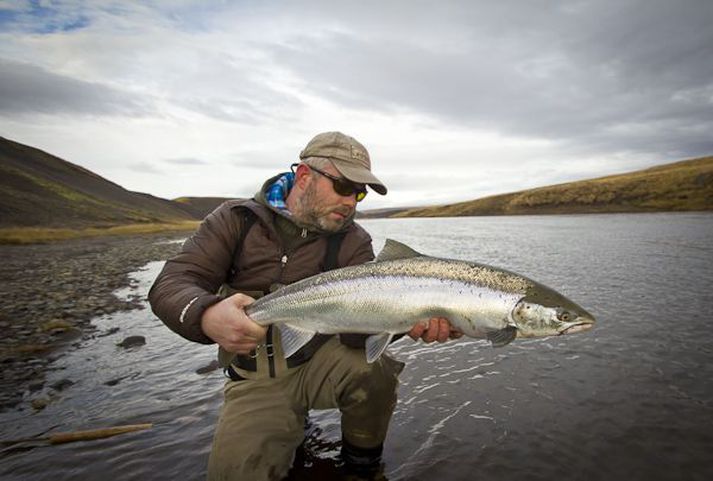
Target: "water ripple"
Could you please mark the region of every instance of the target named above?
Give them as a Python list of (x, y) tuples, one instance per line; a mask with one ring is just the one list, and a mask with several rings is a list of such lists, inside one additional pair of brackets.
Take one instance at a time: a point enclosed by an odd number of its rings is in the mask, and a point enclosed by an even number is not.
[[(672, 479), (713, 480), (713, 429), (713, 347), (707, 334), (713, 309), (713, 258), (701, 254), (713, 250), (713, 215), (708, 214), (662, 215), (530, 216), (452, 219), (365, 220), (377, 250), (387, 236), (401, 240), (424, 252), (484, 262), (520, 272), (566, 293), (596, 315), (599, 325), (586, 334), (542, 339), (520, 339), (498, 350), (485, 341), (466, 339), (433, 346), (403, 338), (388, 348), (391, 354), (406, 363), (384, 454), (389, 480), (427, 480), (574, 479), (651, 481)], [(0, 478), (8, 481), (118, 478), (124, 480), (203, 480), (214, 427), (221, 402), (222, 373), (197, 374), (195, 370), (215, 359), (215, 348), (186, 342), (168, 330), (146, 309), (96, 318), (99, 333), (119, 332), (90, 340), (54, 364), (48, 375), (48, 385), (66, 379), (75, 382), (41, 412), (8, 412), (0, 414), (2, 438), (18, 438), (48, 430), (68, 430), (153, 421), (154, 429), (100, 441), (5, 453), (0, 464)], [(332, 459), (340, 436), (339, 411), (313, 412), (310, 433), (318, 455)], [(122, 296), (144, 296), (161, 263), (136, 274), (137, 280)], [(147, 345), (127, 350), (115, 347), (127, 335), (145, 335)]]

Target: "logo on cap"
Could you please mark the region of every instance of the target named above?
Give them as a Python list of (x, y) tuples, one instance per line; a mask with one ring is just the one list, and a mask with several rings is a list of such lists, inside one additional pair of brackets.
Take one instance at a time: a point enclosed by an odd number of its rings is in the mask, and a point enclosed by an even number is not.
[(355, 159), (363, 163), (369, 162), (368, 161), (366, 152), (354, 145), (350, 145), (351, 154), (351, 158)]

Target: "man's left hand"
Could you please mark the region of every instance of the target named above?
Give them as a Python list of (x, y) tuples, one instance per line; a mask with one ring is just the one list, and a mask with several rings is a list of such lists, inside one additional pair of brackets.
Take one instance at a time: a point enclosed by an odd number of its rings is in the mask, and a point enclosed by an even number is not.
[(431, 343), (435, 341), (442, 343), (450, 339), (457, 339), (463, 336), (461, 332), (452, 326), (446, 318), (432, 318), (426, 321), (420, 322), (414, 326), (408, 334), (413, 340), (421, 339), (427, 343)]

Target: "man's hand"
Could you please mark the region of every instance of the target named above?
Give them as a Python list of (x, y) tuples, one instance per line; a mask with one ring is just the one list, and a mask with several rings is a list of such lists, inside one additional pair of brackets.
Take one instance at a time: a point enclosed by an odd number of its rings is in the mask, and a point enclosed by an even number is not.
[(244, 308), (255, 300), (251, 297), (237, 293), (210, 307), (203, 313), (201, 320), (201, 327), (204, 333), (216, 342), (224, 349), (229, 352), (246, 355), (250, 353), (266, 336), (267, 328), (259, 325), (250, 319), (245, 313)]
[(442, 343), (449, 339), (457, 339), (463, 336), (461, 332), (450, 325), (449, 321), (445, 318), (432, 318), (428, 320), (420, 322), (414, 326), (408, 334), (413, 340), (422, 339), (424, 342), (429, 343), (436, 341)]

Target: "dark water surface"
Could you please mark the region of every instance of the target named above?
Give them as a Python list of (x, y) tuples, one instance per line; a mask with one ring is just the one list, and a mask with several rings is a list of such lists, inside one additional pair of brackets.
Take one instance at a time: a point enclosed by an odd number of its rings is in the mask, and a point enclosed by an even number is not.
[[(518, 340), (503, 348), (493, 349), (486, 342), (468, 339), (431, 346), (402, 339), (390, 347), (391, 355), (407, 363), (385, 451), (386, 472), (389, 480), (539, 480), (566, 479), (635, 480), (713, 480), (713, 345), (710, 327), (713, 321), (713, 214), (644, 214), (636, 215), (539, 216), (438, 219), (364, 220), (378, 251), (389, 236), (430, 255), (473, 260), (517, 271), (560, 291), (593, 313), (599, 321), (594, 330), (582, 334), (534, 340)], [(58, 432), (147, 421), (156, 424), (151, 430), (98, 441), (4, 451), (0, 457), (1, 480), (119, 479), (124, 480), (202, 480), (221, 398), (222, 374), (195, 372), (215, 358), (215, 348), (185, 342), (159, 323), (147, 309), (97, 318), (95, 323), (104, 334), (119, 326), (119, 332), (92, 339), (54, 363), (47, 385), (66, 379), (76, 383), (61, 392), (43, 412), (15, 411), (0, 414), (1, 439), (22, 438), (55, 427)], [(310, 445), (321, 459), (334, 459), (339, 432), (338, 412), (314, 412)], [(154, 263), (136, 275), (137, 282), (119, 296), (144, 295), (162, 264)], [(146, 345), (125, 350), (114, 345), (129, 335), (145, 335)], [(304, 479), (318, 479), (307, 467), (300, 472)]]

